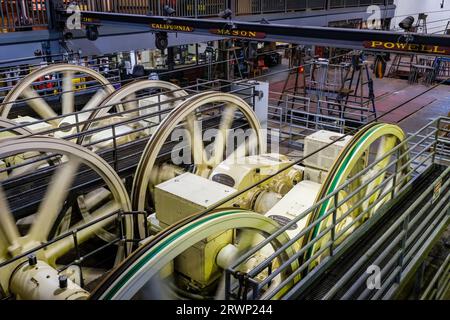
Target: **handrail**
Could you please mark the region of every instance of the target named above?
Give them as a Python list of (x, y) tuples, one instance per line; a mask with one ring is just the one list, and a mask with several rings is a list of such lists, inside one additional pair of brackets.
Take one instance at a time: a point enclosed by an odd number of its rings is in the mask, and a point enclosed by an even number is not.
[[(274, 260), (279, 257), (288, 248), (295, 244), (313, 228), (329, 217), (335, 217), (337, 209), (359, 192), (355, 190), (340, 201), (337, 201), (337, 195), (356, 179), (363, 175), (380, 161), (397, 152), (405, 145), (410, 145), (411, 150), (417, 153), (404, 166), (411, 165), (411, 169), (408, 174), (401, 179), (396, 179), (397, 174), (394, 173), (368, 195), (359, 201), (360, 203), (371, 197), (376, 192), (381, 192), (378, 200), (365, 210), (348, 226), (337, 235), (333, 234), (332, 243), (324, 246), (330, 249), (330, 256), (342, 248), (342, 244), (334, 243), (350, 228), (388, 196), (394, 197), (408, 189), (417, 177), (417, 173), (422, 172), (444, 157), (439, 151), (438, 145), (443, 144), (437, 138), (442, 124), (450, 122), (450, 118), (441, 118), (432, 122), (421, 129), (414, 135), (410, 136), (402, 143), (348, 181), (342, 186), (288, 223), (273, 234), (240, 257), (227, 271), (228, 277), (235, 276), (239, 266), (250, 258), (280, 234), (287, 231), (291, 227), (307, 216), (325, 202), (333, 198), (336, 205), (290, 240), (261, 262), (246, 273), (254, 290), (261, 291), (274, 277), (290, 267), (292, 262), (301, 257), (305, 249), (304, 247), (287, 261), (285, 261), (275, 270), (271, 270), (268, 280), (260, 283), (255, 280), (257, 275), (271, 267)], [(332, 225), (324, 230), (314, 239), (305, 245), (310, 248), (316, 243), (323, 240), (325, 236), (329, 236), (330, 230), (334, 230), (338, 223), (342, 221), (344, 217), (352, 212), (355, 208), (350, 208), (338, 219), (334, 218)], [(311, 261), (306, 261), (297, 268), (301, 269), (285, 280), (280, 286), (272, 290), (265, 298), (273, 296), (284, 288), (281, 287), (286, 284), (302, 271), (307, 269)], [(407, 155), (402, 153), (375, 176), (370, 178), (371, 182), (381, 175), (396, 168), (395, 172), (401, 172), (401, 168), (397, 166), (398, 160)], [(230, 288), (227, 297), (231, 297), (235, 288)], [(383, 190), (389, 183), (393, 185), (387, 190)], [(253, 295), (260, 297), (260, 292)]]
[(449, 289), (450, 283), (450, 254), (449, 254), (439, 269), (438, 269), (433, 278), (430, 282), (428, 286), (421, 295), (420, 300), (441, 299), (445, 299), (445, 296), (450, 288)]
[[(433, 193), (435, 186), (439, 183), (441, 178), (448, 177), (450, 173), (450, 168), (448, 168), (440, 177), (437, 181), (428, 187), (417, 199), (396, 221), (383, 235), (353, 266), (327, 293), (322, 299), (331, 299), (342, 286), (351, 279), (362, 265), (371, 258), (374, 254), (391, 235), (397, 232), (398, 228), (403, 226), (401, 236), (396, 238), (402, 239), (406, 236), (410, 233), (410, 226), (414, 225), (408, 221), (410, 215), (429, 195)], [(415, 217), (422, 220), (426, 214), (432, 216), (428, 211), (432, 204), (430, 202), (429, 204), (421, 208), (420, 212)], [(357, 282), (353, 285), (351, 290), (348, 291), (344, 297), (350, 297), (356, 289), (358, 284), (362, 284), (363, 280), (365, 280), (364, 276), (369, 276), (363, 274)], [(445, 201), (450, 196), (450, 192), (447, 192), (447, 197), (444, 196), (440, 203), (434, 207), (436, 211)], [(443, 185), (443, 189), (447, 188), (450, 184), (450, 179)], [(379, 264), (381, 259), (377, 259), (374, 263), (375, 265)], [(403, 254), (406, 248), (403, 244), (401, 251)], [(386, 252), (390, 252), (389, 248), (384, 251)], [(397, 249), (393, 245), (392, 250)], [(397, 273), (399, 274), (403, 268)], [(390, 242), (392, 245), (393, 241)]]
[[(418, 154), (428, 154), (425, 161), (430, 161), (430, 156), (439, 151), (436, 147), (435, 149), (429, 147), (439, 142), (432, 140), (438, 137), (437, 133), (441, 127), (446, 127), (447, 124), (450, 124), (450, 118), (444, 118), (442, 117), (432, 122), (418, 131), (418, 133), (407, 138), (407, 139), (404, 143), (413, 143), (412, 145), (414, 149), (421, 149)], [(105, 219), (118, 214), (117, 218), (120, 222), (120, 217), (126, 214), (146, 214), (144, 213), (112, 213), (111, 216), (102, 218), (101, 221), (94, 220), (79, 230), (72, 230), (72, 232), (61, 236), (53, 240), (43, 244), (27, 253), (32, 253), (44, 248), (55, 242), (67, 237), (70, 236), (74, 237), (74, 241), (76, 241), (76, 233), (82, 229), (96, 223), (99, 223)], [(284, 284), (285, 284), (293, 279), (303, 271), (321, 254), (334, 247), (333, 239), (326, 243), (323, 247), (305, 262), (286, 279), (285, 279)], [(260, 290), (262, 285), (265, 285), (279, 273), (278, 268), (274, 274), (265, 280), (263, 284), (255, 283), (254, 290)], [(335, 224), (325, 229), (318, 235), (317, 240), (328, 234), (335, 226)], [(304, 252), (316, 242), (312, 241), (305, 247), (301, 249), (301, 251), (297, 252), (296, 258), (301, 256), (300, 255)], [(137, 242), (141, 239), (124, 239), (122, 235), (122, 238), (118, 237), (115, 243), (119, 241)], [(316, 221), (310, 228), (313, 228), (315, 224), (319, 223), (328, 216), (327, 214)], [(394, 191), (396, 186), (395, 185), (383, 193), (387, 195)], [(342, 249), (342, 244), (335, 246), (334, 251), (337, 252)], [(80, 263), (79, 259), (69, 263), (69, 265), (78, 264)], [(6, 261), (0, 265), (2, 267), (13, 262), (11, 261)], [(336, 196), (341, 189), (335, 191), (331, 196)], [(327, 200), (322, 198), (322, 201), (315, 205), (316, 207)], [(433, 161), (440, 161), (440, 156), (438, 155)], [(230, 269), (226, 271), (228, 275), (234, 271)], [(443, 188), (447, 187), (449, 183), (448, 179)], [(416, 169), (422, 165), (416, 163), (415, 165)], [(430, 143), (423, 145), (424, 140)], [(402, 190), (398, 190), (396, 194), (400, 194)], [(450, 169), (447, 169), (446, 173), (450, 172)], [(88, 255), (96, 253), (97, 251), (92, 253), (88, 253)], [(68, 267), (68, 265), (62, 267), (63, 269)], [(422, 134), (424, 131), (429, 133)], [(270, 294), (273, 296), (275, 291)], [(400, 236), (405, 235), (402, 232)], [(18, 258), (23, 258), (26, 256), (22, 256)], [(406, 184), (403, 189), (407, 188)], [(257, 298), (258, 294), (253, 297)], [(383, 194), (380, 198), (384, 198)], [(361, 216), (365, 214), (362, 212)], [(291, 262), (295, 260), (292, 258)], [(375, 202), (372, 206), (376, 205)], [(272, 256), (273, 259), (276, 256)]]

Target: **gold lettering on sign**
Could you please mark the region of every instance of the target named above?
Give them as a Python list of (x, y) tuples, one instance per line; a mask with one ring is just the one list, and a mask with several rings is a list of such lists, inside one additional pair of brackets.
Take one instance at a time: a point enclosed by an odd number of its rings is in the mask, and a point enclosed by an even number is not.
[(149, 26), (154, 29), (170, 31), (190, 32), (194, 32), (194, 28), (193, 27), (180, 25), (162, 24), (153, 23)]
[(266, 34), (262, 32), (251, 31), (245, 30), (237, 30), (217, 29), (211, 29), (209, 32), (213, 34), (225, 36), (241, 37), (246, 38), (265, 38)]
[(388, 50), (388, 51), (392, 50), (412, 52), (432, 53), (450, 55), (450, 47), (443, 47), (434, 45), (416, 44), (412, 43), (408, 44), (409, 43), (404, 43), (376, 41), (365, 41), (363, 45), (366, 48), (378, 49), (383, 50)]
[(433, 52), (436, 53), (440, 53), (445, 54), (447, 53), (446, 50), (442, 49), (443, 50), (438, 50), (441, 48), (438, 46), (434, 46), (433, 48)]

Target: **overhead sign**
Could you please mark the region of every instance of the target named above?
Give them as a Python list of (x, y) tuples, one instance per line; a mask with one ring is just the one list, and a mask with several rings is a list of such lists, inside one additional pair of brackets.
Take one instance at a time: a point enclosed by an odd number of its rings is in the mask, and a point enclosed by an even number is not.
[(208, 31), (212, 34), (224, 36), (228, 36), (245, 38), (249, 38), (262, 39), (266, 37), (266, 33), (253, 31), (243, 30), (239, 30), (215, 29), (211, 29)]
[(385, 50), (392, 51), (402, 51), (418, 53), (429, 53), (439, 55), (439, 54), (446, 55), (450, 55), (450, 47), (446, 47), (430, 45), (419, 44), (409, 43), (389, 42), (377, 41), (364, 41), (364, 48), (375, 49)]
[(182, 25), (164, 24), (153, 23), (149, 26), (154, 29), (166, 31), (193, 32), (194, 30), (194, 28), (189, 26)]
[(102, 22), (99, 19), (83, 17), (81, 17), (81, 23), (84, 24), (99, 24)]

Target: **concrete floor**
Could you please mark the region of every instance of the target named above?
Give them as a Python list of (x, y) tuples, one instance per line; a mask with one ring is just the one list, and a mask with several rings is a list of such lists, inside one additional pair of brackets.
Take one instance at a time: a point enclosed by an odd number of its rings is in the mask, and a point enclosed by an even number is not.
[[(376, 105), (379, 115), (387, 114), (381, 117), (380, 121), (399, 124), (407, 133), (413, 133), (431, 121), (441, 116), (447, 116), (450, 112), (450, 85), (445, 85), (433, 86), (429, 87), (419, 84), (409, 85), (407, 80), (385, 78), (383, 79), (374, 79), (374, 84), (377, 98)], [(382, 95), (377, 95), (381, 91), (385, 91)]]

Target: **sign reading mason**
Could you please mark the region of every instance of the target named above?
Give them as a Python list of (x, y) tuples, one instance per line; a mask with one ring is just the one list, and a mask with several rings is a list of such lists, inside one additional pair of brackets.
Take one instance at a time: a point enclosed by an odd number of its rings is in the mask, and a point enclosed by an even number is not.
[(208, 31), (212, 34), (226, 36), (230, 36), (246, 38), (253, 38), (262, 39), (266, 37), (266, 33), (253, 31), (241, 30), (237, 30), (217, 29), (212, 29)]
[(154, 29), (168, 31), (172, 31), (189, 32), (193, 32), (194, 30), (194, 28), (189, 26), (180, 25), (164, 24), (153, 23), (149, 26)]
[(418, 44), (410, 43), (406, 43), (375, 41), (364, 41), (364, 48), (377, 49), (399, 51), (415, 52), (422, 53), (428, 53), (437, 54), (450, 55), (450, 47), (445, 47), (430, 45)]

